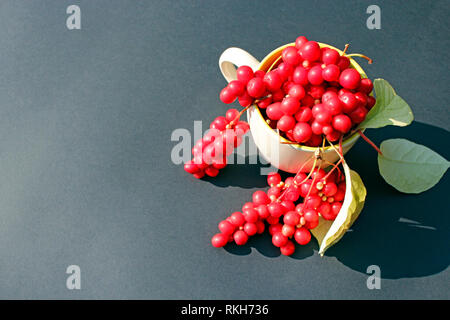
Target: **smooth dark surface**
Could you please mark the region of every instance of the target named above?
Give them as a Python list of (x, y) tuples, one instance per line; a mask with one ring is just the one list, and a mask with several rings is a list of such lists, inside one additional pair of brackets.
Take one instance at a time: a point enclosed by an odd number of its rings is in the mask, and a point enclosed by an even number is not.
[[(217, 223), (250, 199), (254, 190), (265, 187), (265, 177), (259, 174), (260, 165), (231, 165), (215, 179), (196, 181), (171, 161), (171, 133), (179, 127), (193, 132), (193, 120), (203, 120), (205, 126), (228, 108), (218, 101), (218, 93), (225, 83), (216, 64), (221, 52), (231, 46), (241, 47), (260, 59), (273, 49), (301, 35), (342, 48), (350, 42), (350, 52), (362, 52), (375, 60), (373, 65), (361, 64), (371, 78), (381, 77), (388, 80), (413, 109), (416, 121), (409, 127), (368, 130), (367, 134), (377, 143), (387, 138), (402, 137), (424, 144), (450, 159), (449, 138), (449, 5), (449, 1), (377, 1), (382, 11), (382, 30), (367, 30), (366, 25), (368, 1), (25, 1), (9, 0), (0, 3), (0, 289), (0, 298), (263, 299), (346, 299), (449, 298), (449, 218), (448, 193), (450, 182), (448, 173), (436, 187), (420, 195), (403, 195), (388, 186), (378, 173), (375, 151), (360, 140), (347, 156), (348, 162), (361, 176), (368, 190), (366, 206), (351, 231), (321, 259), (314, 241), (290, 257), (280, 256), (267, 235), (253, 239), (244, 247), (212, 248), (210, 239), (217, 229)], [(82, 14), (82, 30), (69, 31), (66, 27), (66, 7), (71, 4), (80, 5)], [(66, 267), (72, 264), (81, 266), (82, 290), (66, 289)], [(368, 290), (366, 268), (373, 264), (381, 266), (381, 290)]]

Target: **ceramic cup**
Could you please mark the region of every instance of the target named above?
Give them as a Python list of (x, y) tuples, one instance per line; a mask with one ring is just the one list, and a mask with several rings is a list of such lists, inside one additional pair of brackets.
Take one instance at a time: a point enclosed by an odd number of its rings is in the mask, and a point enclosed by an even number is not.
[[(313, 164), (313, 157), (318, 148), (299, 145), (300, 144), (282, 144), (289, 141), (282, 137), (278, 133), (267, 124), (258, 107), (255, 105), (247, 110), (247, 120), (250, 126), (251, 134), (260, 153), (265, 159), (278, 169), (292, 173), (296, 173), (303, 166), (302, 171), (309, 172)], [(267, 71), (281, 55), (283, 49), (289, 46), (294, 46), (295, 42), (280, 47), (271, 52), (260, 62), (243, 49), (233, 47), (225, 50), (220, 57), (219, 62), (219, 66), (223, 75), (228, 82), (237, 79), (236, 72), (236, 67), (244, 65), (251, 67), (254, 71), (259, 70)], [(331, 146), (323, 148), (322, 159), (326, 160), (322, 162), (322, 167), (329, 166), (325, 162), (334, 163), (340, 158)], [(354, 145), (359, 137), (357, 132), (344, 140), (342, 145), (344, 155)], [(367, 78), (362, 68), (350, 57), (350, 66), (354, 68), (359, 72), (363, 78)], [(319, 43), (320, 47), (328, 47), (336, 50), (342, 55), (342, 51), (327, 44)]]

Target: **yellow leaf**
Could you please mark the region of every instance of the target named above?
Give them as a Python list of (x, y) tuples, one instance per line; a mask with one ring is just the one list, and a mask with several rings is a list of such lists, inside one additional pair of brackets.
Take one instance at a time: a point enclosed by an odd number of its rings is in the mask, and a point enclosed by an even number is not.
[(366, 189), (359, 175), (348, 167), (348, 165), (344, 162), (343, 164), (346, 181), (346, 191), (344, 201), (341, 209), (338, 215), (334, 221), (328, 221), (320, 217), (319, 224), (316, 228), (312, 229), (311, 232), (318, 242), (320, 247), (318, 253), (322, 256), (328, 248), (338, 242), (355, 221), (358, 217), (364, 205), (366, 194)]

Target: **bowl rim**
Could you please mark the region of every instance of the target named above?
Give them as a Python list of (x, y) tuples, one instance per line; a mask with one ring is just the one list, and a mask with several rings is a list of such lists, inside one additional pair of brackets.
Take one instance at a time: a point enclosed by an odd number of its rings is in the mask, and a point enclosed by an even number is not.
[[(253, 108), (248, 109), (248, 114), (251, 110), (249, 109), (254, 109), (262, 122), (264, 122), (266, 128), (278, 136), (280, 139), (279, 143), (288, 142), (283, 145), (289, 146), (297, 150), (314, 151), (318, 148), (322, 149), (325, 152), (329, 151), (334, 148), (330, 146), (322, 147), (311, 147), (302, 145), (297, 143), (293, 143), (280, 135), (268, 125), (261, 112), (259, 107), (255, 103)], [(277, 48), (270, 52), (260, 63), (257, 70), (267, 71), (279, 57), (284, 49), (291, 46), (295, 46), (295, 43), (288, 43)], [(367, 78), (366, 74), (362, 68), (352, 57), (348, 57), (350, 61), (350, 66), (357, 70), (363, 78)], [(343, 139), (342, 145), (345, 146), (353, 144), (360, 136), (357, 132), (355, 132), (344, 140)], [(340, 55), (344, 54), (343, 51), (330, 45), (321, 42), (317, 42), (321, 48), (325, 47), (335, 49)]]

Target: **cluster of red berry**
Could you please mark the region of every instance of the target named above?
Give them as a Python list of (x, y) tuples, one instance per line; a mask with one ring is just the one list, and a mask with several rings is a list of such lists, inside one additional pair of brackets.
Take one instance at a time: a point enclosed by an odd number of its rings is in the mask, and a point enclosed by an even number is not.
[(291, 141), (314, 147), (319, 146), (324, 135), (329, 141), (336, 141), (364, 120), (369, 110), (374, 106), (376, 101), (374, 97), (369, 95), (373, 89), (372, 80), (365, 78), (361, 79), (359, 72), (350, 66), (350, 59), (345, 55), (340, 55), (338, 51), (331, 48), (321, 48), (316, 41), (308, 41), (306, 37), (301, 36), (296, 39), (295, 46), (286, 47), (282, 52), (282, 58), (276, 66), (267, 73), (261, 70), (254, 72), (249, 66), (242, 66), (237, 69), (237, 80), (232, 81), (220, 92), (220, 100), (228, 105), (237, 99), (243, 107), (256, 103), (261, 110), (268, 123), (273, 129), (277, 128), (281, 134)]
[(231, 154), (235, 148), (239, 146), (242, 142), (242, 137), (249, 129), (248, 123), (239, 120), (241, 113), (235, 109), (229, 109), (224, 116), (219, 116), (213, 120), (208, 131), (202, 138), (197, 141), (192, 149), (193, 159), (185, 163), (184, 167), (185, 171), (191, 174), (196, 178), (200, 179), (206, 175), (213, 177), (217, 176), (220, 169), (224, 168), (227, 164), (227, 156)]
[(263, 233), (265, 229), (265, 221), (269, 226), (269, 232), (272, 236), (272, 243), (279, 248), (283, 255), (292, 255), (295, 250), (294, 242), (289, 239), (293, 237), (298, 244), (305, 245), (311, 240), (311, 235), (309, 230), (318, 227), (320, 215), (326, 220), (334, 220), (340, 211), (345, 194), (345, 179), (339, 169), (326, 172), (322, 169), (316, 169), (308, 176), (304, 173), (299, 173), (294, 177), (289, 177), (283, 182), (279, 173), (270, 173), (266, 179), (270, 187), (267, 192), (257, 191), (253, 193), (252, 202), (245, 203), (241, 212), (234, 212), (227, 218), (219, 223), (220, 233), (213, 236), (211, 242), (214, 247), (222, 247), (233, 241), (238, 245), (244, 245), (248, 240), (250, 236)]

